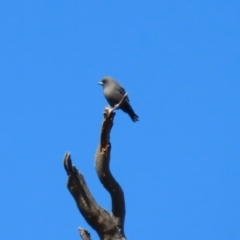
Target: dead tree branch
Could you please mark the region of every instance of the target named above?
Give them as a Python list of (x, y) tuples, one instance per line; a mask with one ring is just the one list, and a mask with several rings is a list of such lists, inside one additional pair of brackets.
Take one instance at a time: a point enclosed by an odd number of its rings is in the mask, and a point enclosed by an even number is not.
[[(122, 189), (111, 173), (109, 167), (111, 147), (110, 138), (110, 134), (113, 124), (115, 114), (114, 110), (120, 107), (127, 96), (127, 92), (118, 104), (113, 109), (106, 106), (104, 113), (104, 118), (101, 131), (100, 142), (95, 155), (95, 165), (98, 177), (104, 187), (110, 194), (112, 202), (112, 213), (109, 213), (96, 203), (88, 188), (83, 176), (72, 163), (70, 154), (66, 153), (64, 157), (64, 167), (68, 176), (67, 186), (75, 201), (79, 210), (86, 221), (98, 234), (101, 240), (126, 240), (124, 232), (125, 206), (124, 194)], [(91, 240), (90, 235), (86, 229), (79, 229), (79, 233), (83, 240)]]
[(85, 229), (79, 228), (78, 231), (79, 229), (79, 233), (82, 239), (83, 240), (91, 240), (90, 235), (90, 233)]

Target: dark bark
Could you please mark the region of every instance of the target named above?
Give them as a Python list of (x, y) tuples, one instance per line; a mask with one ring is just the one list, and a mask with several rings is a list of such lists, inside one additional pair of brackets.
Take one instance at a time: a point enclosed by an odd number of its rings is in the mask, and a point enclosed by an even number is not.
[[(122, 100), (114, 108), (114, 109), (107, 107), (104, 112), (104, 119), (102, 125), (100, 140), (100, 143), (97, 149), (95, 157), (95, 165), (98, 177), (104, 187), (110, 194), (112, 202), (112, 213), (108, 213), (107, 211), (97, 204), (90, 192), (85, 181), (83, 176), (72, 163), (71, 158), (69, 153), (66, 153), (64, 157), (64, 166), (68, 176), (67, 186), (75, 201), (79, 210), (86, 221), (98, 234), (101, 240), (125, 240), (124, 228), (125, 210), (125, 203), (123, 190), (119, 184), (112, 175), (109, 167), (111, 147), (110, 138), (110, 134), (113, 124), (114, 117), (115, 115), (114, 110), (120, 107), (127, 96), (127, 94), (125, 94)], [(90, 234), (84, 229), (80, 229), (79, 232), (83, 240), (90, 240)]]

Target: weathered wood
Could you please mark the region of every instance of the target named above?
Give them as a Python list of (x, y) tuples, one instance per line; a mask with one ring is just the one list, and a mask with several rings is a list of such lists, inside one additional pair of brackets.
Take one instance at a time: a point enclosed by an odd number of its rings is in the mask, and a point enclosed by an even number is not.
[(79, 229), (79, 233), (82, 239), (85, 240), (91, 240), (90, 233), (85, 229), (79, 228), (78, 231)]
[[(100, 239), (103, 240), (126, 240), (124, 232), (125, 206), (124, 194), (122, 188), (112, 175), (109, 167), (111, 147), (110, 138), (110, 134), (113, 124), (115, 114), (114, 110), (120, 107), (123, 102), (126, 98), (128, 94), (125, 94), (119, 104), (118, 104), (113, 108), (106, 107), (104, 113), (104, 118), (101, 131), (100, 142), (95, 155), (95, 165), (98, 177), (104, 187), (110, 194), (112, 202), (112, 213), (108, 213), (106, 210), (99, 206), (91, 194), (85, 181), (83, 176), (72, 163), (70, 153), (66, 153), (64, 157), (64, 167), (68, 176), (67, 186), (75, 201), (80, 212), (89, 225), (97, 232)], [(90, 235), (86, 229), (79, 229), (80, 236), (84, 240), (91, 240)]]

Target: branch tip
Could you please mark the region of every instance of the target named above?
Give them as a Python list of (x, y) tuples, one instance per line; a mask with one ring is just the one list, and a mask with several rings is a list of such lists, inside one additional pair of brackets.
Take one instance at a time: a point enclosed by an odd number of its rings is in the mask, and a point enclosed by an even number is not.
[(64, 159), (64, 167), (68, 175), (70, 175), (70, 174), (72, 167), (71, 155), (68, 151), (66, 154), (65, 152)]
[(78, 228), (79, 233), (82, 239), (85, 240), (91, 240), (90, 234), (87, 230), (82, 228)]

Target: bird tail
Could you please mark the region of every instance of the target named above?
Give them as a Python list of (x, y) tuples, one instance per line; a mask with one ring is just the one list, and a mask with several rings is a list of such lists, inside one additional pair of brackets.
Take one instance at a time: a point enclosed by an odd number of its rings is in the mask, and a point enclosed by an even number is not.
[(134, 111), (129, 103), (129, 102), (126, 101), (121, 107), (121, 109), (129, 115), (133, 122), (135, 122), (139, 121), (139, 117), (138, 116)]
[(139, 121), (139, 119), (138, 115), (136, 115), (134, 111), (131, 113), (129, 113), (129, 115), (131, 118), (133, 122), (135, 122)]

